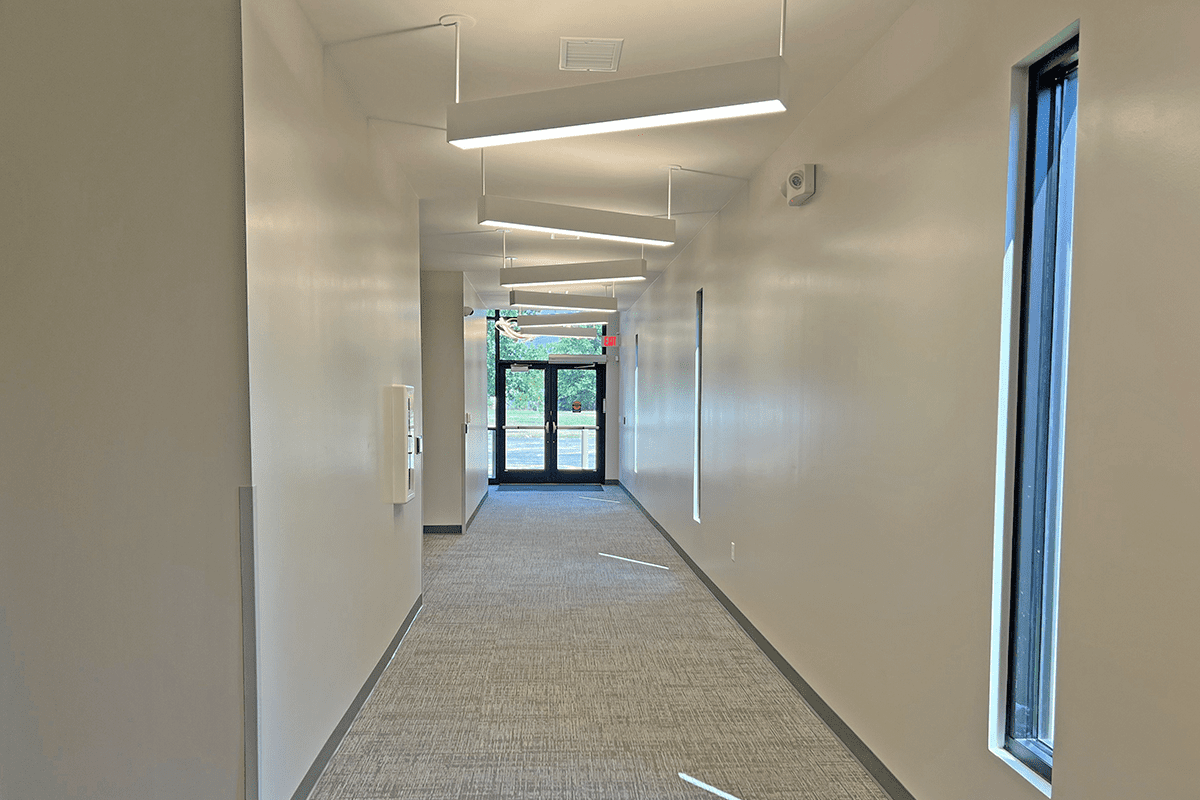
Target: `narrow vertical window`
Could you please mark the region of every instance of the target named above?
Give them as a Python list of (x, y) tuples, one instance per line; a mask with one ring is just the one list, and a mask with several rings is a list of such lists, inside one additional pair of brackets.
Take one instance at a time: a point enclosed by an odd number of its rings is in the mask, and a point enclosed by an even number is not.
[(1049, 783), (1053, 764), (1059, 545), (1070, 296), (1078, 66), (1078, 36), (1029, 67), (1022, 252), (1019, 283), (1020, 309), (1016, 380), (1015, 436), (1013, 474), (1011, 563), (1006, 718), (1003, 749)]
[(693, 473), (693, 517), (696, 522), (701, 522), (701, 465), (702, 441), (701, 437), (702, 405), (702, 370), (703, 356), (702, 352), (703, 340), (703, 289), (696, 292), (694, 360), (694, 373), (695, 379), (694, 390)]
[(639, 413), (639, 334), (635, 334), (634, 343), (633, 409), (633, 469), (636, 474), (638, 470)]

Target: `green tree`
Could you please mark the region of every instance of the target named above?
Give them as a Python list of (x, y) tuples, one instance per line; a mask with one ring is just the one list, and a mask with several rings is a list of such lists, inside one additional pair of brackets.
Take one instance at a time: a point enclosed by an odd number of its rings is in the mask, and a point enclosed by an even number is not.
[[(499, 343), (499, 358), (503, 360), (538, 362), (548, 361), (548, 354), (601, 355), (603, 350), (600, 338), (540, 337), (525, 342), (517, 341), (501, 336)], [(531, 369), (529, 372), (509, 372), (506, 378), (506, 401), (510, 409), (540, 410), (544, 401), (544, 374)], [(594, 411), (596, 406), (596, 387), (595, 372), (588, 370), (564, 370), (559, 373), (559, 409), (570, 411), (572, 402), (579, 400), (584, 411)], [(497, 390), (495, 320), (488, 319), (488, 356), (487, 361), (489, 398), (493, 425)], [(517, 315), (512, 310), (499, 310), (499, 314), (508, 319)], [(599, 333), (599, 325), (592, 328)]]
[(594, 411), (596, 404), (596, 374), (594, 370), (588, 369), (561, 369), (558, 374), (558, 410), (563, 411), (571, 411), (573, 402), (580, 401), (582, 411)]

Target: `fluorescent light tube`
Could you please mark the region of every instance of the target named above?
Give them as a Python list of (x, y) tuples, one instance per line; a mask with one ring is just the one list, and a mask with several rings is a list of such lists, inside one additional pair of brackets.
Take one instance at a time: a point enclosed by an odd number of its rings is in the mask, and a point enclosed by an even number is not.
[(483, 195), (478, 202), (478, 224), (501, 229), (512, 229), (551, 233), (569, 233), (584, 238), (608, 240), (655, 246), (671, 246), (675, 240), (675, 220), (540, 202), (505, 197)]
[(507, 268), (500, 271), (500, 285), (505, 288), (600, 283), (642, 281), (646, 279), (646, 261), (642, 259), (560, 264), (541, 266)]
[(464, 149), (692, 123), (782, 112), (786, 110), (786, 66), (780, 56), (761, 59), (595, 83), (453, 104), (447, 107), (447, 142)]
[(510, 290), (510, 306), (518, 308), (536, 308), (590, 311), (600, 310), (613, 312), (617, 311), (617, 298), (533, 292), (517, 290)]
[(598, 338), (598, 333), (595, 329), (570, 326), (545, 326), (527, 331), (522, 331), (522, 333), (527, 333), (534, 336), (541, 336), (567, 338), (592, 339)]
[(524, 315), (518, 314), (517, 319), (518, 327), (523, 331), (527, 329), (538, 329), (543, 327), (581, 325), (599, 325), (612, 323), (612, 313), (583, 312), (581, 313)]

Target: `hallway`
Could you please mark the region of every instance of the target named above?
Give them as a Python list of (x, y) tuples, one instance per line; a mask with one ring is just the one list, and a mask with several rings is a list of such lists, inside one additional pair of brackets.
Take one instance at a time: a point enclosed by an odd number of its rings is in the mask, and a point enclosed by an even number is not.
[[(424, 537), (424, 607), (311, 796), (316, 800), (367, 800), (371, 798), (702, 798), (714, 796), (678, 778), (682, 771), (744, 800), (885, 800), (885, 794), (739, 627), (619, 487), (593, 491), (498, 491), (495, 486), (466, 535), (431, 535)], [(599, 556), (599, 552), (656, 564), (667, 569)]]
[[(740, 798), (882, 798), (875, 781), (900, 800), (1197, 800), (1200, 549), (1193, 498), (1200, 497), (1200, 272), (1191, 231), (1200, 229), (1200, 8), (1196, 0), (762, 0), (756, 3), (431, 0), (0, 1), (0, 174), (0, 454), (0, 800), (276, 800), (487, 797), (714, 798), (677, 777), (682, 771)], [(547, 135), (560, 104), (650, 122), (674, 118), (677, 76), (777, 60), (781, 113), (462, 149), (450, 130), (465, 113)], [(499, 363), (559, 370), (566, 352), (514, 355), (494, 334), (497, 315), (543, 332), (582, 318), (531, 319), (544, 273), (601, 282), (547, 285), (555, 309), (580, 306), (605, 337), (557, 335), (606, 349), (594, 418), (543, 394), (540, 419), (490, 419)], [(596, 430), (597, 491), (488, 493), (489, 467), (529, 435), (558, 472), (590, 465), (592, 442), (559, 456), (558, 410)], [(650, 244), (578, 236), (600, 219), (676, 230)], [(601, 73), (565, 57), (594, 38), (613, 59)], [(712, 80), (685, 87), (733, 97), (734, 83)], [(798, 172), (809, 201), (790, 205)]]

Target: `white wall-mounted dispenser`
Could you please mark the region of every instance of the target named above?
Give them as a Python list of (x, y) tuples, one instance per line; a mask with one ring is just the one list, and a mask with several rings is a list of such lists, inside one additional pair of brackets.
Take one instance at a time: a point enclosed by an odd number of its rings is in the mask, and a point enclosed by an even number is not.
[(392, 503), (397, 504), (407, 503), (416, 496), (415, 486), (416, 476), (416, 457), (420, 451), (415, 418), (415, 387), (404, 385), (392, 385), (391, 401), (393, 442)]

